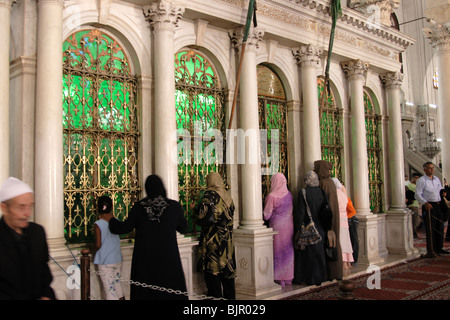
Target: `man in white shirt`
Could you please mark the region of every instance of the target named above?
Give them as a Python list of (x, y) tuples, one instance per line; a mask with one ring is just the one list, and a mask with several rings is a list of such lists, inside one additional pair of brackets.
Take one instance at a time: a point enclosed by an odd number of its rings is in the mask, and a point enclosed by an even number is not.
[[(423, 168), (425, 175), (419, 178), (416, 183), (416, 189), (415, 198), (422, 206), (422, 216), (424, 220), (426, 235), (428, 256), (433, 256), (435, 253), (440, 254), (447, 254), (450, 252), (443, 250), (444, 229), (444, 223), (445, 217), (444, 217), (439, 204), (441, 200), (444, 201), (440, 196), (440, 190), (443, 189), (441, 182), (434, 174), (434, 165), (430, 161), (423, 164)], [(431, 231), (429, 230), (431, 226)]]

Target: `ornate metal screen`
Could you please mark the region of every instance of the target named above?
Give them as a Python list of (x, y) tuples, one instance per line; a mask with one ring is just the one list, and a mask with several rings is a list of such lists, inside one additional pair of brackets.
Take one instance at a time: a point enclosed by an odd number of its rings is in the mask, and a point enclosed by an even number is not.
[(377, 213), (382, 212), (382, 188), (383, 182), (381, 176), (381, 149), (379, 139), (380, 136), (379, 127), (381, 116), (377, 115), (376, 113), (374, 104), (368, 92), (364, 91), (365, 120), (366, 124), (367, 147), (368, 157), (369, 181), (370, 203), (372, 212)]
[[(258, 92), (259, 122), (259, 128), (267, 130), (267, 137), (262, 137), (262, 141), (266, 138), (267, 144), (266, 151), (262, 145), (261, 152), (262, 168), (272, 168), (272, 173), (281, 172), (289, 179), (288, 172), (287, 126), (287, 107), (284, 89), (279, 77), (270, 69), (263, 65), (257, 65)], [(270, 190), (270, 184), (271, 174), (266, 175), (262, 175), (262, 194), (264, 199)], [(278, 144), (278, 149), (272, 147), (274, 143)], [(275, 165), (269, 160), (273, 158), (276, 162)], [(277, 131), (278, 137), (275, 135)]]
[(179, 153), (178, 162), (179, 200), (185, 212), (189, 227), (189, 231), (195, 233), (197, 229), (192, 220), (192, 214), (188, 204), (192, 202), (198, 202), (202, 194), (206, 189), (206, 176), (213, 171), (220, 172), (226, 185), (225, 152), (226, 139), (224, 117), (224, 103), (225, 91), (221, 87), (219, 78), (211, 62), (201, 53), (191, 49), (187, 49), (175, 54), (176, 108)]
[(138, 144), (139, 130), (137, 98), (137, 78), (131, 74), (127, 56), (118, 42), (98, 29), (78, 31), (68, 37), (63, 45), (63, 126), (64, 148), (64, 170), (65, 234), (68, 241), (77, 242), (92, 240), (93, 223), (97, 220), (96, 201), (99, 196), (108, 194), (113, 200), (114, 215), (120, 219), (127, 217), (129, 210), (140, 194), (138, 167)]
[[(342, 124), (341, 114), (335, 103), (333, 92), (332, 89), (330, 95), (324, 88), (324, 80), (319, 77), (317, 81), (318, 85), (318, 92), (320, 116), (321, 142), (321, 148), (322, 160), (326, 160), (333, 164), (333, 168), (331, 173), (332, 177), (337, 177), (344, 184), (341, 167), (341, 154), (342, 150), (340, 129)], [(324, 103), (322, 107), (322, 98), (325, 98)], [(325, 97), (321, 96), (325, 93)]]

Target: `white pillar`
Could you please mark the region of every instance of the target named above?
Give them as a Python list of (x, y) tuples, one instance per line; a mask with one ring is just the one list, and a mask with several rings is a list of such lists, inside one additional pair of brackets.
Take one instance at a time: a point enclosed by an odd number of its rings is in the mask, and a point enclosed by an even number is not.
[(442, 176), (450, 183), (450, 127), (448, 124), (448, 119), (450, 119), (450, 101), (449, 97), (450, 93), (450, 81), (449, 77), (450, 73), (450, 30), (448, 26), (437, 24), (431, 28), (424, 30), (425, 36), (429, 39), (431, 44), (434, 48), (435, 54), (437, 61), (437, 66), (439, 77), (438, 102), (438, 108), (440, 123), (440, 137), (442, 140), (441, 145)]
[(412, 212), (406, 208), (405, 199), (404, 176), (404, 163), (402, 133), (401, 104), (401, 94), (400, 89), (403, 78), (403, 74), (396, 72), (379, 75), (386, 90), (389, 121), (388, 125), (389, 147), (389, 165), (390, 189), (391, 199), (390, 208), (386, 216), (386, 247), (391, 254), (404, 254), (409, 255), (418, 252), (414, 248), (413, 242), (412, 219)]
[(352, 166), (353, 176), (353, 201), (359, 221), (358, 230), (358, 234), (360, 246), (358, 262), (361, 265), (368, 265), (380, 263), (384, 260), (379, 256), (378, 245), (378, 218), (370, 210), (368, 163), (365, 122), (364, 95), (363, 89), (369, 64), (358, 59), (340, 63), (349, 82), (351, 109)]
[(10, 17), (13, 0), (2, 0), (0, 3), (0, 39), (2, 39), (2, 44), (0, 48), (0, 116), (0, 185), (10, 176), (9, 159), (10, 153), (9, 144), (10, 135), (9, 128), (9, 110), (10, 106), (9, 101), (9, 88), (10, 74), (9, 70), (10, 62)]
[(369, 189), (368, 164), (365, 119), (363, 88), (369, 64), (358, 60), (351, 60), (341, 64), (349, 83), (351, 108), (351, 125), (352, 147), (352, 159), (353, 183), (354, 197), (353, 202), (358, 215), (371, 214), (370, 209)]
[[(257, 79), (256, 64), (256, 50), (264, 32), (257, 29), (251, 29), (247, 42), (242, 64), (240, 87), (239, 124), (244, 133), (249, 137), (245, 145), (245, 163), (241, 165), (240, 171), (241, 179), (241, 210), (242, 218), (239, 228), (235, 229), (233, 237), (236, 250), (237, 275), (236, 282), (236, 294), (240, 299), (240, 295), (255, 297), (266, 294), (280, 291), (280, 286), (274, 283), (273, 248), (273, 229), (264, 227), (262, 215), (263, 214), (262, 201), (261, 166), (259, 155), (260, 146)], [(237, 48), (242, 49), (243, 29), (237, 29), (231, 36)]]
[(38, 0), (37, 51), (36, 94), (35, 131), (35, 218), (36, 222), (44, 226), (50, 247), (60, 245), (65, 242), (64, 235), (63, 149), (62, 98), (62, 25), (64, 0)]
[(172, 199), (178, 200), (178, 168), (176, 158), (177, 137), (176, 130), (175, 89), (174, 66), (174, 38), (175, 28), (179, 20), (184, 12), (184, 8), (167, 1), (161, 1), (144, 7), (144, 13), (150, 22), (153, 29), (154, 43), (153, 42), (154, 54), (154, 61), (153, 66), (155, 83), (154, 112), (154, 173), (160, 176), (164, 184), (167, 191), (167, 196)]
[(301, 82), (303, 105), (303, 119), (302, 124), (303, 142), (304, 168), (305, 172), (313, 170), (315, 161), (322, 159), (321, 152), (319, 105), (317, 90), (317, 69), (319, 65), (322, 53), (322, 50), (310, 45), (302, 46), (294, 55), (301, 68)]

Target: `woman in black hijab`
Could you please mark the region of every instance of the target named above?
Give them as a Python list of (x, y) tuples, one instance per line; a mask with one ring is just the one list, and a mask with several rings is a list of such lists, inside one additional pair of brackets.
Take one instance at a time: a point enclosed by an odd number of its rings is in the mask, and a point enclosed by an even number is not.
[[(187, 292), (178, 246), (176, 231), (184, 234), (187, 230), (187, 223), (181, 205), (176, 201), (167, 198), (165, 188), (161, 179), (156, 175), (151, 175), (146, 178), (145, 188), (147, 196), (134, 205), (126, 220), (122, 222), (116, 219), (110, 219), (110, 231), (117, 234), (129, 233), (135, 228), (135, 242), (132, 260), (131, 273), (131, 280), (146, 284)], [(132, 284), (130, 288), (130, 300), (188, 299), (186, 295), (178, 295)]]

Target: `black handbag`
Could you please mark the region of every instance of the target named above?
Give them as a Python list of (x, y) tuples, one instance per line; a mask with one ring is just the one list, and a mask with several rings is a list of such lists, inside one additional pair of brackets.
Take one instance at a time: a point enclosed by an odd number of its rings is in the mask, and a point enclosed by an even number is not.
[(197, 219), (196, 224), (203, 228), (205, 228), (209, 227), (214, 224), (215, 224), (215, 214), (214, 216), (215, 210), (215, 206), (213, 202), (210, 202), (210, 203), (206, 205), (208, 206), (207, 213), (204, 218), (200, 219)]
[(306, 208), (310, 221), (306, 226), (302, 225), (301, 229), (297, 231), (294, 241), (295, 248), (302, 250), (307, 246), (316, 244), (322, 241), (322, 237), (317, 229), (313, 220), (307, 200), (306, 201), (305, 189), (302, 189), (303, 196), (306, 204)]

